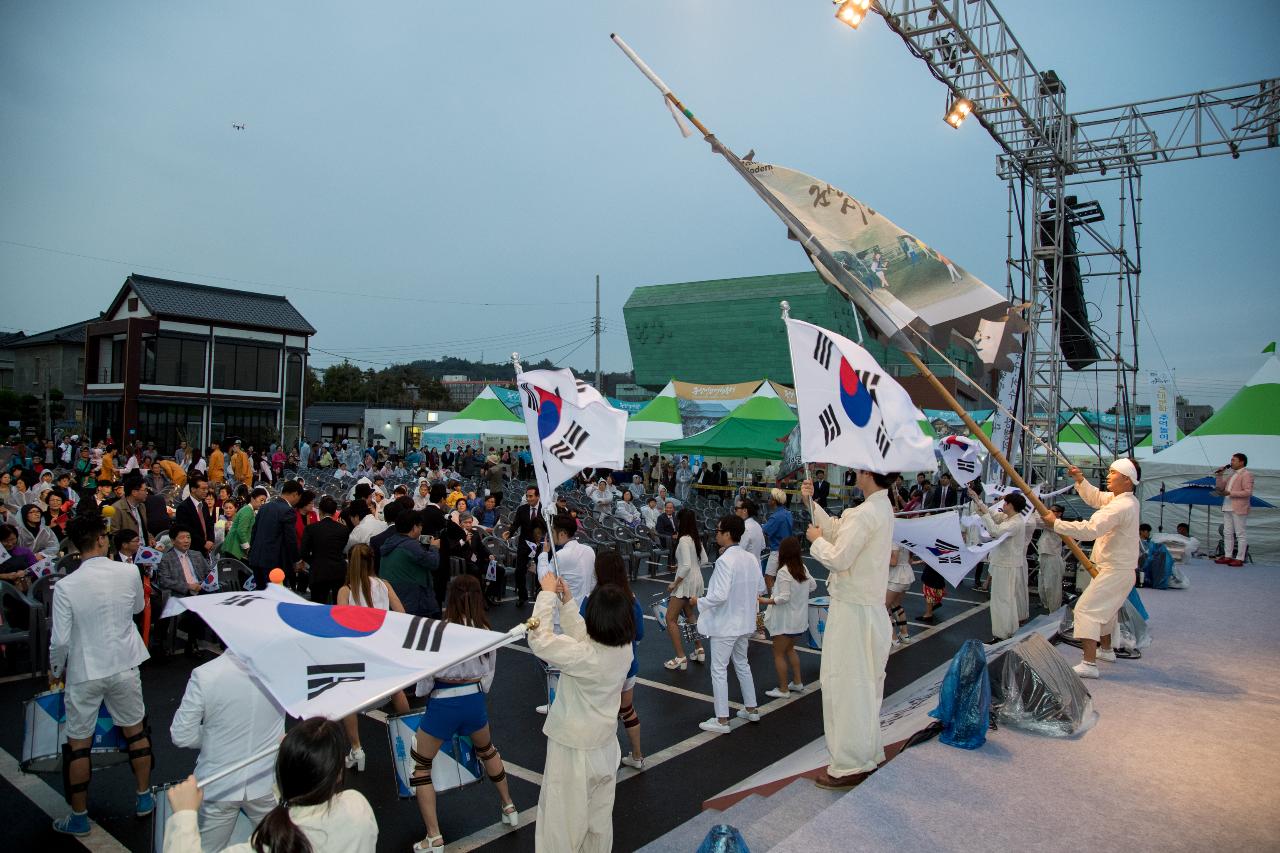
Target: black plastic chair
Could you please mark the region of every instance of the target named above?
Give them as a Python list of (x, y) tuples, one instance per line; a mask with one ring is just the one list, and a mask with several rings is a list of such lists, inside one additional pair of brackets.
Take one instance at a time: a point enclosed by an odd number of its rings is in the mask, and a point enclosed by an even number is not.
[(9, 646), (26, 642), (33, 679), (44, 670), (41, 648), (46, 633), (43, 606), (8, 582), (0, 581), (0, 610), (3, 614), (3, 623), (0, 627), (0, 645)]

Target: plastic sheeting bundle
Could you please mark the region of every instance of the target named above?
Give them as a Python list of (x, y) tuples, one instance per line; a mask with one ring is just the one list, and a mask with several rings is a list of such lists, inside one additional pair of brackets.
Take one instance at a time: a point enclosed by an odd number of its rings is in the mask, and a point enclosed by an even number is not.
[(998, 720), (1007, 725), (1050, 736), (1071, 736), (1096, 720), (1091, 697), (1080, 679), (1051, 645), (1039, 633), (1033, 633), (1004, 652), (993, 672), (992, 691)]
[(717, 824), (710, 829), (695, 853), (750, 853), (748, 846), (738, 830), (733, 826), (726, 824)]
[(953, 658), (941, 686), (938, 706), (928, 714), (942, 722), (944, 727), (940, 740), (945, 744), (964, 749), (976, 749), (984, 745), (990, 722), (991, 687), (984, 647), (979, 640), (969, 639)]
[[(1145, 618), (1130, 599), (1125, 602), (1117, 615), (1117, 627), (1112, 638), (1112, 647), (1119, 657), (1138, 658), (1142, 656), (1142, 650), (1151, 645), (1151, 635)], [(1073, 612), (1069, 608), (1064, 614), (1059, 626), (1059, 634), (1063, 641), (1079, 647), (1081, 642), (1074, 638), (1074, 625)]]

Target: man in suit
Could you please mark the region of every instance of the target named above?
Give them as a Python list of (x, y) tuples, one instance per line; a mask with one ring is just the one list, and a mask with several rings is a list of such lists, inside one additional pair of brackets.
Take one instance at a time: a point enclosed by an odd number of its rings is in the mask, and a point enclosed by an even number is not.
[(333, 497), (325, 494), (318, 503), (321, 521), (305, 526), (300, 546), (300, 559), (309, 565), (311, 601), (323, 604), (335, 604), (338, 589), (345, 583), (346, 568), (345, 547), (351, 531), (346, 524), (336, 519), (337, 503)]
[(924, 509), (943, 509), (959, 505), (959, 490), (949, 473), (943, 472), (940, 478), (938, 486), (929, 492), (924, 502)]
[(827, 503), (830, 493), (830, 484), (826, 479), (825, 469), (818, 469), (814, 472), (813, 497), (813, 501), (825, 511), (827, 507)]
[(1233, 455), (1228, 466), (1215, 470), (1217, 493), (1224, 495), (1222, 511), (1223, 515), (1224, 554), (1214, 562), (1242, 568), (1246, 556), (1247, 542), (1245, 523), (1249, 512), (1254, 486), (1254, 477), (1247, 469), (1247, 455), (1240, 452)]
[(303, 565), (299, 559), (299, 544), (296, 529), (296, 513), (294, 509), (301, 497), (302, 487), (296, 480), (285, 481), (278, 497), (263, 505), (256, 516), (252, 537), (249, 558), (257, 589), (264, 589), (271, 570), (278, 567), (286, 573), (286, 581)]
[(154, 537), (150, 534), (145, 517), (144, 504), (147, 492), (143, 477), (135, 472), (125, 476), (123, 484), (124, 495), (112, 505), (114, 512), (110, 519), (110, 529), (112, 533), (123, 529), (132, 530), (149, 546), (154, 546)]
[(207, 559), (214, 546), (215, 521), (211, 511), (204, 502), (209, 489), (209, 478), (202, 474), (195, 474), (189, 481), (190, 496), (179, 504), (174, 515), (174, 525), (183, 527), (190, 532), (195, 549)]
[[(194, 542), (191, 530), (181, 525), (174, 525), (170, 530), (173, 547), (163, 555), (153, 581), (156, 587), (172, 597), (188, 597), (200, 594), (202, 583), (208, 574), (209, 566), (203, 555), (193, 546)], [(178, 624), (187, 634), (185, 650), (188, 655), (194, 654), (201, 627), (199, 619), (190, 613), (183, 613)]]
[[(534, 541), (534, 529), (539, 526), (545, 528), (541, 517), (542, 513), (539, 489), (531, 484), (525, 491), (526, 502), (516, 509), (511, 529), (504, 533), (504, 538), (517, 537), (517, 553), (514, 578), (520, 606), (526, 605), (529, 600), (528, 588), (530, 581), (528, 566), (532, 557), (527, 543)], [(536, 575), (532, 575), (532, 582), (536, 583)]]

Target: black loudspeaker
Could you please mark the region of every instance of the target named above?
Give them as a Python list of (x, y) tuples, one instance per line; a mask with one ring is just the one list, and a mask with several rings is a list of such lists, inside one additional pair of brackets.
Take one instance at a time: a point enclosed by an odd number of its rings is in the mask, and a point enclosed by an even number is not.
[(1048, 641), (1038, 633), (1032, 633), (1006, 650), (990, 668), (993, 707), (1001, 724), (1053, 736), (1071, 736), (1092, 723), (1096, 717), (1091, 698), (1082, 681)]
[[(1068, 366), (1074, 370), (1080, 370), (1096, 362), (1100, 356), (1097, 345), (1093, 337), (1077, 257), (1077, 244), (1070, 214), (1063, 228), (1063, 256), (1059, 306), (1062, 316), (1059, 332), (1059, 347)], [(1055, 215), (1047, 214), (1040, 219), (1040, 245), (1044, 247), (1052, 246), (1057, 220)], [(1052, 281), (1055, 274), (1053, 257), (1043, 259), (1045, 276)]]

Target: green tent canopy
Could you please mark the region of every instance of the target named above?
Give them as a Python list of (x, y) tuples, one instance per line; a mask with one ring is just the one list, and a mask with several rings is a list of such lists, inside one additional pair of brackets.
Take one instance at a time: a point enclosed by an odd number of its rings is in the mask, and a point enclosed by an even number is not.
[(682, 438), (681, 419), (673, 383), (669, 382), (658, 395), (641, 409), (630, 417), (626, 431), (626, 441), (643, 444), (659, 444), (664, 441)]
[(689, 437), (663, 442), (659, 451), (666, 454), (697, 455), (757, 459), (782, 459), (786, 438), (799, 420), (788, 406), (773, 393), (753, 396), (711, 427)]
[(491, 386), (486, 386), (477, 397), (452, 419), (445, 421), (426, 431), (433, 434), (472, 434), (514, 437), (528, 437), (523, 419), (514, 414), (498, 397)]

